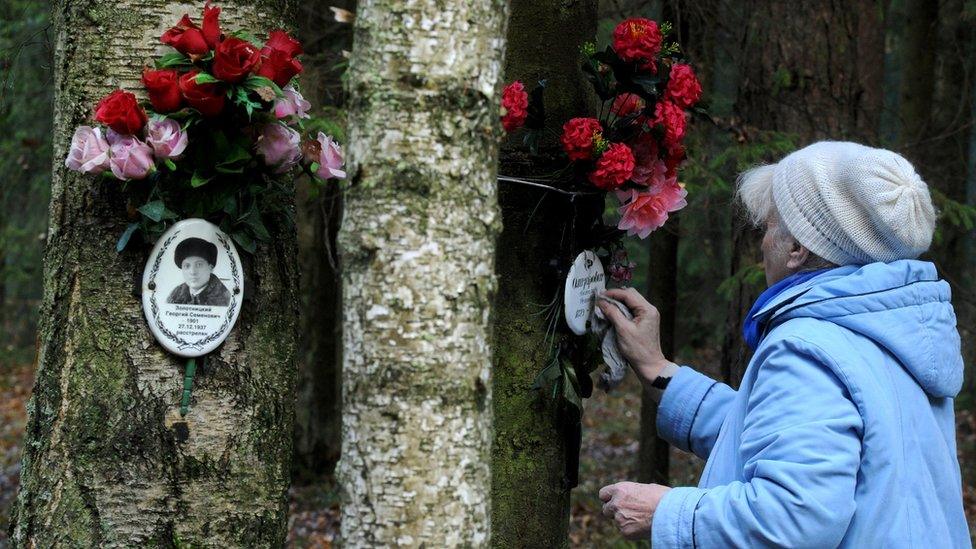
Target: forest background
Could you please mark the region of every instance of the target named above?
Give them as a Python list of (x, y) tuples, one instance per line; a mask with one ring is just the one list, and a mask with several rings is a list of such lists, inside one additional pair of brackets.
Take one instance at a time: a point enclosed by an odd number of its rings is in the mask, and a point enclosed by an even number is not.
[[(730, 200), (736, 175), (753, 164), (774, 161), (792, 150), (818, 139), (852, 140), (896, 150), (910, 159), (932, 190), (940, 215), (935, 244), (928, 255), (951, 285), (964, 347), (967, 383), (956, 401), (960, 460), (969, 517), (975, 505), (976, 437), (973, 327), (976, 320), (976, 64), (976, 0), (802, 1), (744, 0), (662, 1), (600, 0), (597, 44), (607, 44), (610, 31), (623, 17), (642, 16), (670, 22), (703, 83), (712, 123), (697, 119), (689, 131), (689, 160), (680, 177), (689, 190), (689, 206), (647, 241), (630, 240), (629, 252), (638, 266), (632, 284), (650, 297), (673, 322), (669, 344), (677, 362), (692, 364), (736, 386), (748, 358), (739, 337), (742, 315), (764, 286), (756, 232), (749, 228)], [(53, 38), (48, 1), (4, 0), (0, 5), (0, 548), (5, 544), (7, 512), (17, 487), (26, 402), (32, 386), (51, 175), (52, 158)], [(343, 201), (338, 190), (301, 187), (299, 197), (302, 334), (289, 545), (297, 547), (328, 547), (337, 532), (338, 502), (332, 471), (338, 456), (338, 336), (339, 302), (335, 237)], [(606, 483), (646, 476), (648, 467), (667, 468), (671, 485), (695, 484), (702, 462), (672, 448), (669, 468), (642, 422), (640, 391), (633, 379), (612, 395), (597, 394), (586, 402), (579, 488), (574, 489), (570, 538), (576, 547), (622, 543), (601, 515), (596, 491)], [(344, 132), (343, 76), (352, 39), (351, 25), (335, 22), (332, 11), (317, 3), (304, 3), (297, 31), (306, 49), (303, 91), (316, 107), (314, 124), (342, 140)], [(335, 0), (334, 5), (355, 12), (355, 2)]]

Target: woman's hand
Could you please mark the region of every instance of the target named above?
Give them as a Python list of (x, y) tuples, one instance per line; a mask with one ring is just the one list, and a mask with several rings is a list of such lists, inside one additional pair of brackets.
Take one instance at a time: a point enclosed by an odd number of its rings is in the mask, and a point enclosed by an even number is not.
[(614, 519), (617, 527), (623, 536), (627, 539), (636, 541), (649, 538), (654, 514), (661, 500), (672, 488), (656, 484), (642, 484), (631, 482), (620, 482), (602, 488), (599, 493), (600, 499), (605, 502), (602, 512), (604, 516)]
[(629, 362), (644, 385), (649, 385), (670, 362), (662, 354), (660, 342), (660, 318), (658, 310), (633, 288), (606, 290), (602, 295), (615, 299), (625, 304), (634, 316), (633, 321), (628, 320), (616, 307), (597, 296), (597, 304), (616, 329), (618, 347), (623, 355)]

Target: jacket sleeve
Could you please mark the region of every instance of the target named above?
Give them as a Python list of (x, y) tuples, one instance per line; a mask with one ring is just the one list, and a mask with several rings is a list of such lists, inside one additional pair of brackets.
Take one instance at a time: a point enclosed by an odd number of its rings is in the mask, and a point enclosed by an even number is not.
[(798, 338), (775, 341), (758, 358), (759, 371), (749, 395), (739, 452), (745, 480), (707, 489), (685, 487), (673, 488), (660, 502), (652, 521), (653, 547), (835, 547), (841, 542), (855, 510), (854, 494), (860, 457), (863, 422), (847, 388), (837, 376), (832, 359), (816, 345)]
[(684, 365), (679, 369), (664, 391), (657, 412), (656, 426), (660, 436), (674, 446), (685, 451), (691, 451), (703, 459), (707, 459), (718, 435), (719, 430), (727, 414), (728, 407), (737, 393), (727, 385), (716, 381)]

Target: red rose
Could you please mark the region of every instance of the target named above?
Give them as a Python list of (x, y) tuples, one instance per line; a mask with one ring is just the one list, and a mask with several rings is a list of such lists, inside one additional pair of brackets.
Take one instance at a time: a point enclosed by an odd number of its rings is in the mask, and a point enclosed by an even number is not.
[(161, 37), (161, 41), (165, 44), (169, 45), (185, 55), (192, 57), (201, 57), (210, 51), (210, 47), (202, 31), (196, 24), (192, 22), (187, 14), (184, 14), (182, 18), (177, 25), (166, 31)]
[(596, 134), (602, 133), (602, 127), (597, 119), (591, 118), (573, 118), (564, 124), (561, 140), (564, 149), (571, 160), (589, 159), (592, 155), (593, 151), (595, 133)]
[(301, 64), (295, 57), (303, 52), (301, 44), (282, 30), (276, 30), (269, 33), (269, 38), (261, 52), (261, 64), (256, 74), (270, 79), (280, 86), (284, 86), (296, 75), (301, 72), (303, 68)]
[(179, 87), (188, 104), (199, 111), (203, 116), (210, 117), (216, 116), (223, 110), (226, 98), (225, 93), (221, 85), (215, 83), (203, 84), (197, 84), (195, 79), (199, 71), (193, 70), (182, 75), (179, 80)]
[(270, 32), (269, 37), (265, 45), (266, 48), (282, 51), (290, 57), (294, 57), (303, 53), (303, 49), (300, 42), (296, 39), (290, 36), (286, 31), (278, 29)]
[(631, 148), (622, 143), (612, 143), (596, 163), (596, 167), (588, 176), (589, 180), (598, 188), (605, 191), (615, 190), (630, 178), (635, 166), (635, 161)]
[(525, 92), (523, 84), (519, 81), (515, 81), (504, 88), (501, 101), (502, 107), (506, 110), (506, 114), (501, 119), (502, 124), (506, 132), (510, 132), (516, 130), (524, 124), (527, 117), (528, 99), (528, 94)]
[(672, 66), (664, 97), (673, 103), (683, 108), (689, 108), (698, 102), (702, 93), (702, 88), (691, 66), (686, 64), (677, 63)]
[(663, 38), (656, 22), (643, 18), (633, 18), (625, 20), (618, 24), (613, 33), (613, 49), (622, 60), (630, 62), (639, 62), (643, 68), (655, 69), (654, 60), (660, 51)]
[(210, 49), (216, 49), (220, 41), (221, 31), (218, 20), (221, 9), (218, 7), (210, 7), (209, 0), (205, 5), (203, 11), (202, 33), (207, 44)]
[(159, 113), (166, 113), (178, 110), (182, 105), (182, 97), (179, 87), (179, 75), (177, 71), (172, 69), (158, 70), (147, 70), (143, 72), (142, 81), (147, 91), (154, 110)]
[(134, 94), (119, 89), (114, 91), (99, 101), (96, 107), (94, 116), (95, 120), (104, 123), (119, 134), (130, 135), (139, 133), (147, 122), (147, 115), (139, 105)]
[(213, 75), (220, 80), (232, 83), (241, 82), (260, 61), (261, 53), (255, 46), (244, 40), (234, 37), (228, 37), (219, 44), (214, 54)]
[(681, 146), (681, 142), (684, 138), (687, 124), (686, 114), (684, 109), (668, 101), (661, 101), (656, 104), (654, 125), (662, 124), (664, 131), (664, 143), (669, 151), (674, 150)]

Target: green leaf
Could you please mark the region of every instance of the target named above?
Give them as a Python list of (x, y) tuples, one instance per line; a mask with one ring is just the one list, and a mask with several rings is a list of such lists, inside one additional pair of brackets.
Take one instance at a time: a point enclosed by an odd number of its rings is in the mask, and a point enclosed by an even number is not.
[(139, 223), (130, 223), (120, 237), (116, 245), (117, 252), (122, 252), (130, 241), (131, 237), (134, 233), (139, 227)]
[(169, 158), (164, 159), (164, 163), (168, 169), (172, 171), (176, 171), (177, 167), (175, 163)]
[(256, 249), (256, 243), (253, 238), (242, 231), (240, 231), (231, 233), (232, 239), (246, 251), (253, 254)]
[(142, 214), (154, 222), (158, 222), (162, 220), (166, 209), (162, 200), (155, 200), (142, 205), (138, 210)]
[(213, 176), (209, 177), (205, 177), (197, 171), (195, 171), (192, 176), (191, 181), (191, 187), (196, 188), (203, 186), (211, 180)]
[(247, 162), (251, 160), (252, 157), (248, 150), (234, 143), (223, 157), (223, 160), (216, 164), (215, 169), (221, 173), (242, 173)]
[(259, 49), (263, 48), (264, 42), (258, 38), (254, 35), (246, 31), (241, 30), (237, 30), (230, 33), (230, 35), (244, 40), (250, 43), (255, 46)]
[(199, 85), (216, 83), (222, 82), (220, 80), (213, 76), (208, 73), (200, 72), (195, 76), (195, 82)]
[(191, 66), (192, 62), (188, 57), (178, 52), (173, 52), (164, 55), (155, 61), (155, 65), (157, 69), (162, 69), (183, 66)]
[(275, 91), (276, 95), (280, 96), (284, 95), (282, 89), (275, 83), (271, 80), (265, 77), (252, 75), (244, 81), (244, 87), (251, 90), (256, 90), (262, 87), (268, 87)]

